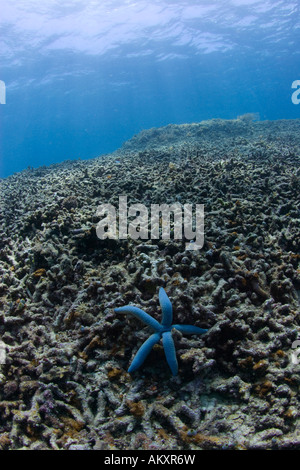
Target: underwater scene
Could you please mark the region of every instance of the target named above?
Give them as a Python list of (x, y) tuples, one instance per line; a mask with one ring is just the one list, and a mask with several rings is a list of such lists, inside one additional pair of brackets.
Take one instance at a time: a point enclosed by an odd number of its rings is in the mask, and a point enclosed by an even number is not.
[(0, 450), (102, 450), (108, 463), (137, 465), (146, 454), (150, 464), (193, 464), (200, 450), (300, 450), (300, 68), (300, 12), (297, 0), (153, 0), (67, 0), (0, 0)]

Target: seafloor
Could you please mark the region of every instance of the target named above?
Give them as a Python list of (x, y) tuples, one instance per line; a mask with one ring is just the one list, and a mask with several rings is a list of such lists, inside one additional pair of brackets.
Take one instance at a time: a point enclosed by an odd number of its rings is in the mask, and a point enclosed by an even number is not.
[[(140, 132), (113, 154), (86, 161), (67, 161), (61, 164), (27, 170), (1, 180), (0, 261), (0, 336), (2, 346), (0, 372), (0, 449), (300, 449), (300, 367), (297, 363), (296, 340), (300, 339), (299, 293), (300, 289), (299, 250), (300, 170), (299, 166), (300, 120), (252, 122), (247, 116), (236, 120), (212, 120), (194, 124), (176, 125)], [(201, 250), (185, 251), (185, 240), (101, 240), (96, 236), (97, 208), (100, 203), (112, 203), (117, 209), (119, 195), (128, 195), (128, 203), (184, 203), (205, 204), (205, 243)], [(128, 315), (115, 314), (114, 308), (130, 303), (143, 309), (160, 321), (158, 289), (164, 287), (173, 303), (174, 322), (191, 324), (210, 329), (205, 336), (188, 336), (173, 332), (179, 366), (179, 376), (171, 376), (161, 344), (155, 346), (142, 368), (131, 375), (126, 371), (134, 355), (149, 333), (149, 328)]]

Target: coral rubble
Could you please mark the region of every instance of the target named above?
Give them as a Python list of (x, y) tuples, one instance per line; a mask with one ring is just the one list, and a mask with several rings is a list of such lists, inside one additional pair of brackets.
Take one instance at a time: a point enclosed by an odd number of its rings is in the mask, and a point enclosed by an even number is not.
[[(0, 339), (5, 352), (0, 368), (0, 449), (300, 449), (299, 365), (290, 360), (293, 344), (300, 336), (299, 294), (300, 290), (299, 250), (300, 242), (299, 217), (300, 213), (299, 120), (266, 122), (238, 119), (233, 121), (215, 120), (183, 125), (173, 125), (141, 132), (112, 154), (85, 161), (78, 160), (36, 169), (28, 169), (0, 181)], [(205, 208), (205, 244), (200, 251), (185, 251), (185, 240), (101, 240), (96, 236), (97, 206), (102, 203), (118, 204), (118, 195), (127, 195), (129, 203), (201, 203)], [(134, 320), (115, 313), (114, 309), (128, 303), (138, 305), (157, 320), (159, 287), (166, 288), (173, 304), (176, 322), (209, 328), (203, 337), (187, 337), (175, 330), (174, 337), (180, 374), (173, 378), (166, 367), (162, 346), (157, 344), (145, 362), (142, 370), (131, 375), (126, 372), (127, 365), (148, 335)]]

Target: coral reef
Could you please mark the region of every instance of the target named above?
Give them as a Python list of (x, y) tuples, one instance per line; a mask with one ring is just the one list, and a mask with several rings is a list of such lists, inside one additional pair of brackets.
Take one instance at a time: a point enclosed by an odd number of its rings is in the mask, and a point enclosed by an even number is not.
[[(192, 124), (173, 125), (141, 132), (112, 154), (85, 161), (67, 161), (61, 164), (26, 170), (0, 181), (0, 339), (6, 350), (0, 365), (0, 449), (300, 449), (299, 365), (291, 361), (293, 342), (300, 338), (299, 294), (300, 290), (299, 250), (300, 242), (299, 217), (300, 211), (299, 120), (266, 122), (238, 119), (233, 121), (215, 120)], [(139, 203), (202, 203), (205, 208), (205, 242), (202, 250), (185, 251), (185, 240), (99, 240), (96, 235), (98, 204), (109, 203), (117, 207), (119, 195), (128, 195), (128, 204)], [(141, 369), (132, 376), (126, 372), (128, 364), (148, 335), (148, 330), (129, 317), (116, 314), (114, 309), (127, 304), (136, 305), (160, 321), (158, 294), (160, 286), (165, 288), (172, 302), (176, 324), (198, 325), (209, 330), (204, 336), (186, 336), (175, 330), (173, 334), (180, 374), (173, 378), (165, 366), (164, 350), (160, 344), (155, 345)]]

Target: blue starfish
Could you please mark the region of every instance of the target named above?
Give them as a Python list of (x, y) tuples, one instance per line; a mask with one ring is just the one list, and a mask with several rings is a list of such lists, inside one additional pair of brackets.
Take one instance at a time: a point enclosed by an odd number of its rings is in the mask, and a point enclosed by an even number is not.
[(133, 315), (149, 326), (155, 331), (141, 346), (135, 356), (128, 370), (129, 373), (136, 371), (143, 363), (153, 347), (162, 338), (163, 345), (167, 361), (173, 375), (177, 375), (178, 371), (178, 365), (176, 357), (176, 353), (171, 331), (174, 328), (183, 333), (188, 334), (202, 334), (207, 332), (207, 329), (203, 329), (195, 326), (189, 325), (172, 324), (173, 314), (171, 302), (164, 289), (160, 287), (159, 294), (159, 300), (162, 311), (162, 322), (160, 323), (144, 311), (136, 307), (129, 305), (115, 309), (115, 313), (128, 313)]

